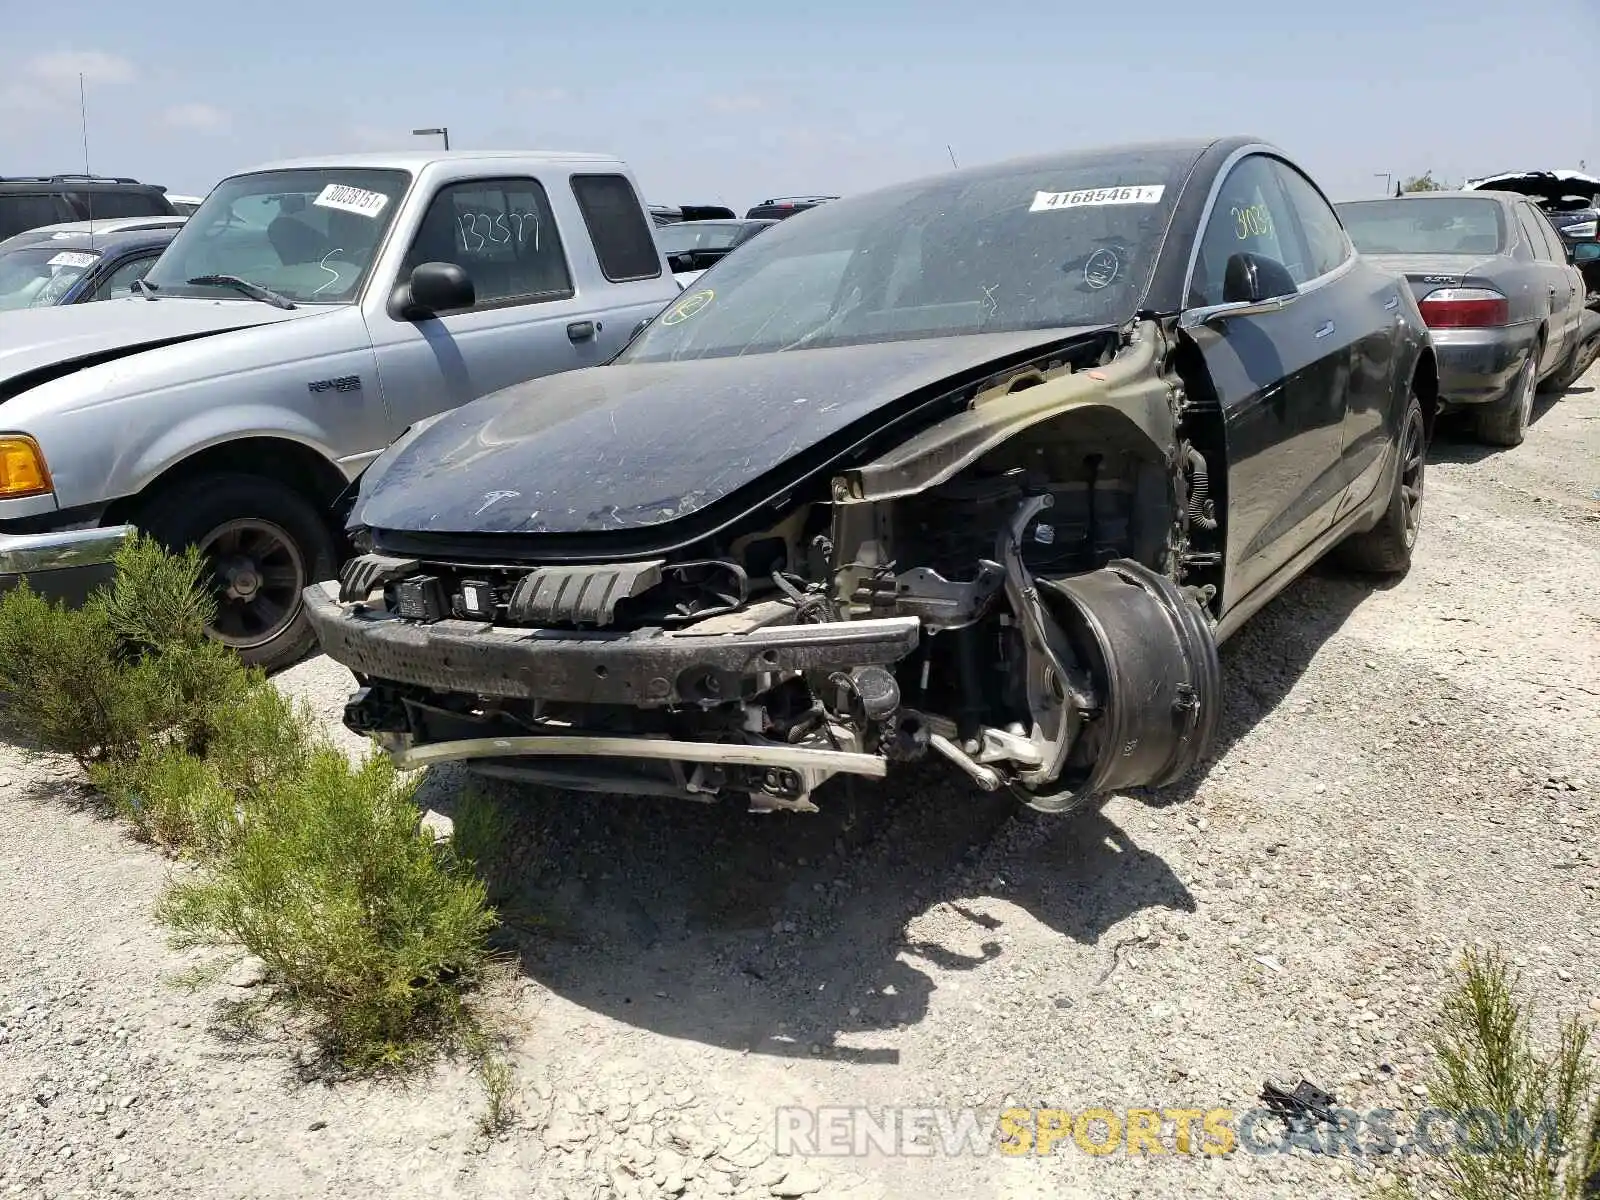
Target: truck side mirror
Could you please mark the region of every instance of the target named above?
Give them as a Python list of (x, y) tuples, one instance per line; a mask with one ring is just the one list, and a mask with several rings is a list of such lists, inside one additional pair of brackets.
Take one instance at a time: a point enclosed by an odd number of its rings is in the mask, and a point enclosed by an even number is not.
[(475, 288), (469, 275), (457, 264), (441, 262), (424, 262), (414, 268), (408, 281), (397, 290), (395, 305), (406, 319), (422, 319), (439, 313), (471, 308), (476, 302)]
[(1600, 242), (1588, 241), (1576, 243), (1572, 248), (1571, 257), (1573, 264), (1583, 264), (1600, 261)]

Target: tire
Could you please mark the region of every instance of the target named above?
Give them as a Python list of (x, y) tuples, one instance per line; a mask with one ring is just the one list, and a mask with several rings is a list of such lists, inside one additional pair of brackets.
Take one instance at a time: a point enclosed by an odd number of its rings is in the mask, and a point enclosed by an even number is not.
[(1531, 416), (1537, 385), (1537, 366), (1540, 350), (1537, 346), (1530, 354), (1522, 369), (1505, 396), (1479, 409), (1476, 415), (1476, 430), (1479, 440), (1487, 444), (1503, 447), (1515, 447), (1523, 442)]
[(332, 533), (313, 505), (299, 493), (275, 481), (247, 474), (214, 474), (190, 480), (155, 496), (134, 519), (134, 524), (174, 551), (197, 545), (208, 559), (218, 597), (218, 613), (210, 634), (236, 649), (245, 663), (274, 671), (296, 662), (315, 646), (315, 636), (304, 611), (300, 590), (311, 583), (333, 577), (338, 565)]
[(1419, 530), (1425, 479), (1427, 447), (1426, 426), (1418, 396), (1412, 394), (1403, 419), (1397, 450), (1399, 458), (1389, 503), (1377, 524), (1371, 529), (1346, 539), (1337, 549), (1336, 557), (1343, 565), (1360, 572), (1384, 575), (1401, 575), (1408, 571)]
[(1577, 344), (1559, 371), (1548, 381), (1547, 390), (1558, 393), (1565, 391), (1578, 381), (1600, 355), (1600, 334)]

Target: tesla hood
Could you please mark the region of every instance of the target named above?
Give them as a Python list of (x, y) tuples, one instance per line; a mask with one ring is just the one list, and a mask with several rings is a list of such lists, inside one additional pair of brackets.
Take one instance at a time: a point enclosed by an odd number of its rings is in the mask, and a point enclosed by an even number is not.
[(985, 334), (669, 362), (601, 366), (550, 376), (491, 394), (443, 416), (395, 446), (369, 470), (354, 515), (357, 523), (377, 529), (414, 532), (564, 534), (638, 529), (661, 525), (706, 508), (900, 397), (939, 385), (952, 378), (1097, 330), (1088, 328)]
[(288, 311), (262, 303), (240, 300), (209, 300), (172, 297), (156, 300), (120, 299), (0, 313), (0, 384), (59, 364), (88, 359), (102, 360), (107, 356), (290, 319), (322, 311), (321, 307), (299, 307)]

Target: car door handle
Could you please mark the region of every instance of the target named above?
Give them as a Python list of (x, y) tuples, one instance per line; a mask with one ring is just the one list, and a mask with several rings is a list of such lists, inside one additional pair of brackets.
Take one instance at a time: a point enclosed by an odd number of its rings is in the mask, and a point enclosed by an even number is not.
[(1400, 301), (1398, 296), (1393, 296), (1385, 303), (1384, 307), (1386, 311), (1394, 311), (1399, 307)]
[(567, 328), (567, 335), (572, 342), (576, 343), (585, 341), (593, 338), (597, 330), (596, 322), (587, 320), (568, 323)]
[(1324, 338), (1332, 334), (1335, 330), (1335, 325), (1333, 321), (1329, 320), (1317, 329), (1314, 333), (1314, 337), (1318, 339)]

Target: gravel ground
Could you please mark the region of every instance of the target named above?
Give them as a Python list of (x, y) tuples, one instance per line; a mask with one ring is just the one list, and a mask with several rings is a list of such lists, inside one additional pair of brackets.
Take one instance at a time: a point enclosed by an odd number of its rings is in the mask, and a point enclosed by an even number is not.
[[(1319, 569), (1262, 612), (1224, 651), (1228, 711), (1222, 748), (1198, 780), (1160, 796), (1118, 796), (1099, 813), (1061, 821), (1009, 810), (931, 771), (836, 795), (822, 816), (748, 815), (674, 803), (502, 791), (517, 813), (505, 942), (519, 969), (504, 1006), (515, 1031), (515, 1127), (489, 1141), (476, 1132), (483, 1097), (465, 1067), (447, 1064), (402, 1084), (320, 1082), (299, 1066), (304, 1048), (285, 1032), (242, 1040), (218, 1020), (221, 1003), (250, 993), (250, 972), (189, 992), (173, 982), (195, 959), (171, 950), (147, 914), (171, 865), (74, 800), (67, 769), (0, 748), (0, 792), (13, 833), (0, 850), (0, 1195), (54, 1196), (815, 1196), (820, 1197), (1367, 1196), (1375, 1167), (1346, 1155), (1091, 1156), (1065, 1143), (1048, 1156), (783, 1157), (772, 1152), (775, 1105), (1130, 1107), (1251, 1108), (1265, 1078), (1309, 1076), (1353, 1108), (1394, 1107), (1401, 1130), (1418, 1110), (1427, 1021), (1463, 942), (1506, 946), (1546, 1014), (1600, 1005), (1600, 372), (1600, 368), (1541, 414), (1522, 448), (1492, 453), (1445, 429), (1434, 450), (1420, 551), (1409, 577), (1387, 590)], [(320, 658), (283, 677), (334, 723), (349, 677)], [(447, 816), (467, 777), (441, 769), (423, 784), (426, 804)]]

